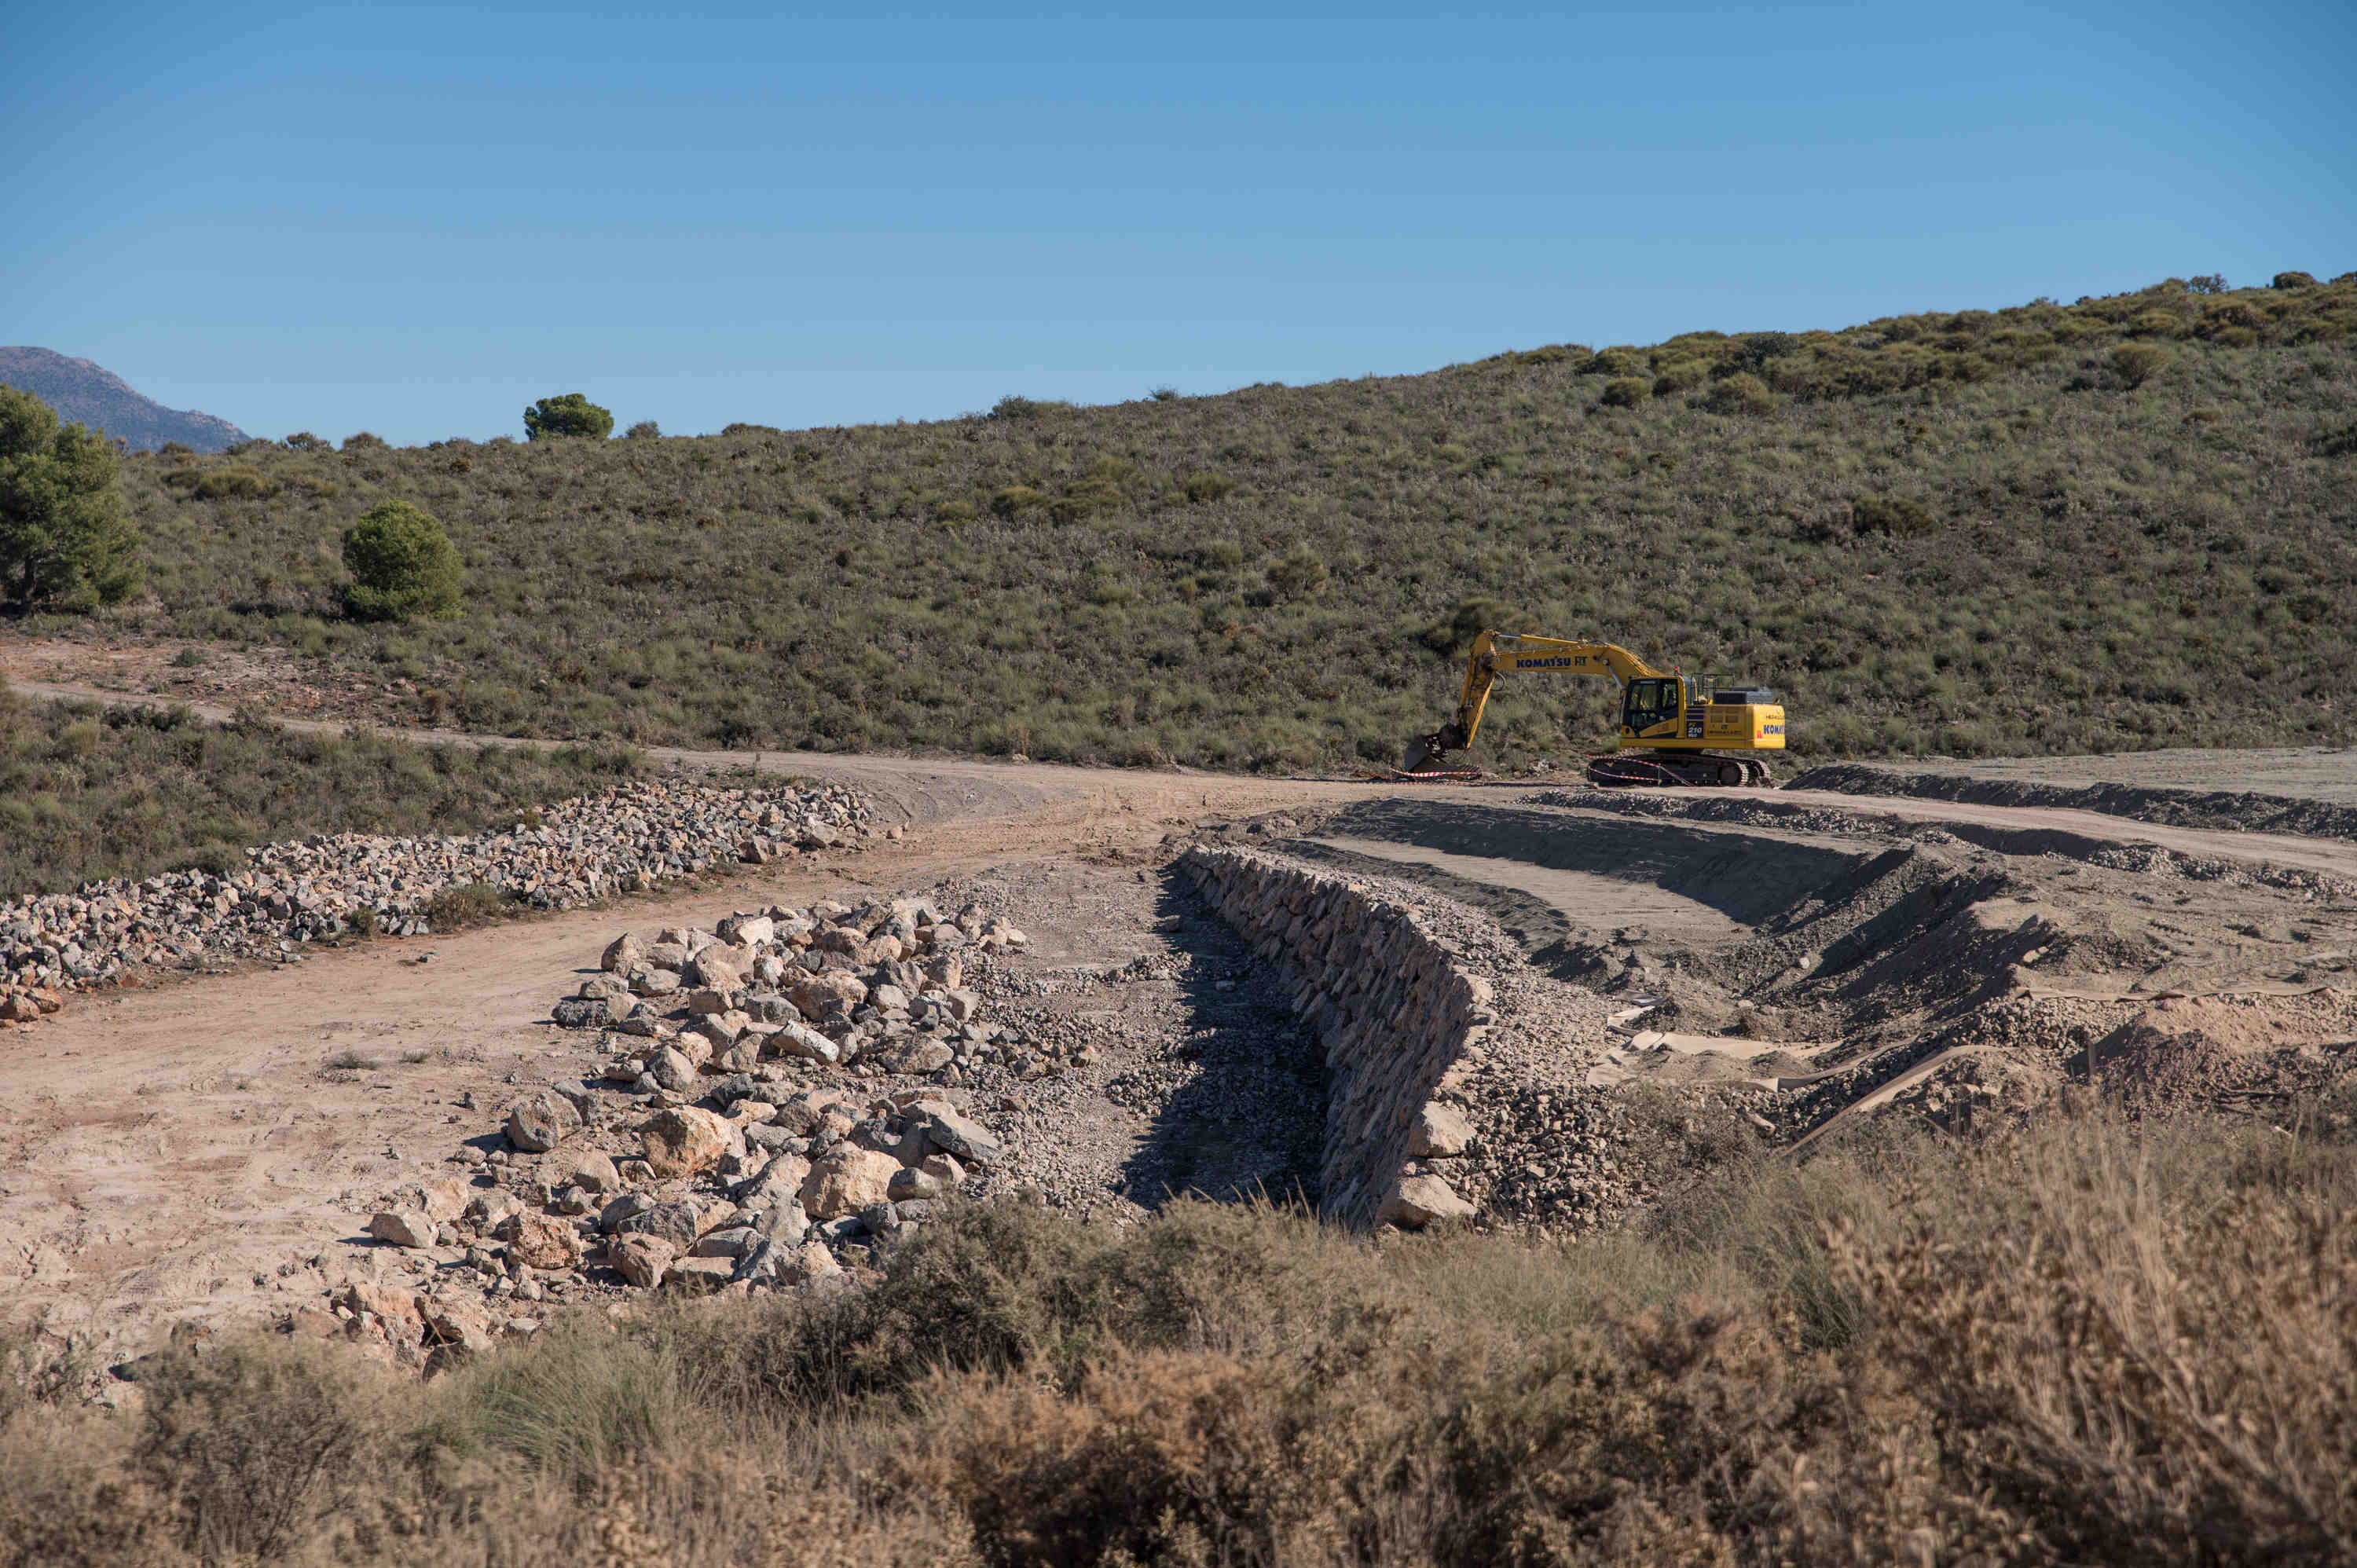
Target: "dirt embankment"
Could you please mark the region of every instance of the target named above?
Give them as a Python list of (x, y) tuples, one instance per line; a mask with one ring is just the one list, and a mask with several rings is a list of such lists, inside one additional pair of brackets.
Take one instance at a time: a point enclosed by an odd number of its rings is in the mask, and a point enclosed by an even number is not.
[(1910, 769), (1858, 763), (1840, 763), (1814, 768), (1791, 782), (1792, 789), (1830, 791), (1855, 796), (1901, 796), (1970, 804), (2088, 811), (2164, 825), (2233, 832), (2259, 832), (2357, 841), (2357, 806), (2327, 800), (2241, 790), (2202, 789), (2098, 779), (2067, 782)]

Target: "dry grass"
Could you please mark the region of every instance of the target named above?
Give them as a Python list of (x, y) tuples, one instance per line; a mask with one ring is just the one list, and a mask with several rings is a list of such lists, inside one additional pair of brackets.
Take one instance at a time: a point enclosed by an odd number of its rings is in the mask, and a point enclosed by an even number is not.
[(873, 1289), (839, 1300), (705, 1300), (624, 1326), (587, 1316), (424, 1385), (400, 1382), (338, 1351), (263, 1340), (171, 1353), (149, 1378), (145, 1413), (119, 1418), (60, 1410), (28, 1392), (0, 1425), (0, 1562), (31, 1564), (286, 1563), (676, 1568), (959, 1563), (1392, 1565), (1979, 1563), (2328, 1563), (2357, 1553), (2357, 1494), (2344, 1461), (2357, 1441), (2357, 1247), (2343, 1216), (2357, 1195), (2357, 1149), (2262, 1130), (2076, 1120), (1981, 1147), (1900, 1139), (1792, 1170), (1732, 1169), (1685, 1211), (1615, 1240), (1568, 1246), (1460, 1236), (1367, 1243), (1275, 1209), (1186, 1204), (1125, 1234), (1007, 1206), (967, 1209), (906, 1253)]

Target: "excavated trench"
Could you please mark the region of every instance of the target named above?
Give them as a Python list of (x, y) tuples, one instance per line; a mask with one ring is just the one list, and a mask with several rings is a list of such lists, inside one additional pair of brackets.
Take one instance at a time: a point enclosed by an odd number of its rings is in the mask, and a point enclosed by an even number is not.
[[(1256, 843), (1339, 875), (1413, 885), (1483, 912), (1505, 930), (1536, 972), (1615, 1002), (1620, 1043), (1587, 1079), (1599, 1088), (1636, 1079), (1760, 1091), (1748, 1109), (1781, 1138), (1810, 1146), (1868, 1112), (1900, 1103), (1952, 1122), (2040, 1101), (2072, 1079), (2089, 1082), (2136, 1050), (2190, 1053), (2209, 1067), (2127, 1062), (2129, 1076), (2174, 1085), (2184, 1098), (2258, 1104), (2279, 1080), (2313, 1085), (2357, 1057), (2346, 1001), (2357, 934), (2357, 891), (2296, 872), (2190, 860), (2164, 850), (2068, 833), (1985, 829), (1966, 834), (1767, 801), (1549, 803), (1545, 795), (1506, 801), (1470, 794), (1463, 800), (1395, 797), (1268, 822)], [(2174, 996), (2212, 996), (2266, 1011), (2322, 990), (2327, 999), (2228, 1049), (2179, 1019), (2155, 1026), (2147, 1013)], [(2249, 1058), (2264, 1045), (2274, 1066)]]

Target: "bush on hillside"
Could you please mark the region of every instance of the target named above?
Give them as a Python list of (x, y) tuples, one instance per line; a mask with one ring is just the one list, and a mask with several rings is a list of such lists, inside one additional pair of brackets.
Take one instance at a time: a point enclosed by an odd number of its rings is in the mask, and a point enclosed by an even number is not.
[(1758, 377), (1747, 372), (1738, 372), (1716, 382), (1706, 396), (1706, 405), (1714, 412), (1733, 414), (1762, 414), (1773, 412), (1777, 405), (1776, 394)]
[(1622, 407), (1635, 407), (1645, 402), (1652, 395), (1652, 386), (1640, 376), (1615, 377), (1604, 383), (1598, 402), (1605, 406)]
[(403, 500), (387, 500), (365, 514), (342, 538), (342, 560), (354, 579), (345, 591), (346, 608), (358, 619), (398, 620), (414, 618), (447, 618), (462, 610), (462, 567), (458, 553), (437, 518)]
[(1915, 498), (1883, 494), (1870, 494), (1855, 497), (1851, 504), (1853, 527), (1856, 533), (1879, 533), (1905, 537), (1929, 533), (1935, 528), (1931, 510)]
[(2284, 271), (2274, 274), (2270, 285), (2273, 289), (2285, 290), (2311, 288), (2318, 285), (2318, 280), (2306, 271)]
[(2129, 342), (2114, 350), (2111, 362), (2115, 371), (2129, 388), (2139, 388), (2167, 367), (2171, 360), (2168, 350), (2157, 345)]
[(62, 421), (47, 403), (30, 392), (0, 385), (0, 601), (81, 613), (126, 598), (137, 585), (136, 536), (118, 482), (117, 447), (102, 434)]
[(1297, 547), (1268, 566), (1266, 576), (1279, 602), (1294, 602), (1312, 597), (1323, 591), (1330, 577), (1325, 561), (1307, 544)]
[(659, 438), (662, 434), (657, 422), (653, 420), (641, 420), (631, 424), (625, 433), (625, 439), (643, 440)]
[(609, 411), (588, 401), (584, 393), (573, 392), (541, 399), (524, 412), (523, 420), (529, 439), (535, 441), (553, 438), (580, 438), (603, 440), (611, 434), (615, 418)]
[(332, 444), (313, 433), (307, 431), (299, 431), (285, 437), (284, 444), (288, 449), (298, 452), (316, 453), (332, 450)]
[(167, 486), (200, 499), (268, 499), (279, 494), (283, 487), (275, 479), (247, 465), (231, 465), (210, 469), (189, 467), (178, 469), (165, 477)]

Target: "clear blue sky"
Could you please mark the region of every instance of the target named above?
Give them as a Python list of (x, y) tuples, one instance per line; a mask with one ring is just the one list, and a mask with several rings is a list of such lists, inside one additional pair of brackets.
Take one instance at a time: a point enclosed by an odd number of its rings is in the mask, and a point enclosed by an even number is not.
[(261, 6), (45, 6), (0, 27), (0, 339), (92, 358), (164, 403), (220, 413), (256, 434), (375, 432), (397, 442), (515, 432), (531, 398), (571, 390), (671, 432), (947, 416), (1015, 392), (1089, 402), (1422, 369), (1545, 341), (1648, 341), (1677, 331), (1839, 326), (1895, 311), (2065, 299), (2204, 271), (2248, 284), (2288, 266), (2330, 274), (2357, 265), (2357, 5), (2335, 3), (1550, 6), (1443, 13), (1426, 5), (1171, 7), (1166, 16), (839, 6), (824, 11), (605, 5)]

